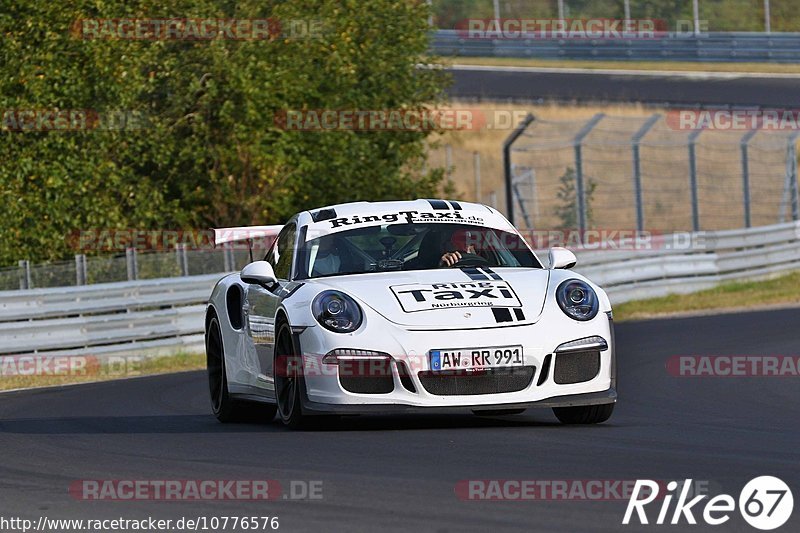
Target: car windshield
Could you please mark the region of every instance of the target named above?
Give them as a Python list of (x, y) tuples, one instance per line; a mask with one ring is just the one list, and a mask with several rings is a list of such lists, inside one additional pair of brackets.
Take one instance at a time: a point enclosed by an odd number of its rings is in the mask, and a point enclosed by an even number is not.
[(406, 270), (424, 270), (444, 268), (443, 255), (458, 252), (458, 260), (452, 267), (523, 267), (542, 268), (540, 263), (519, 236), (509, 232), (463, 224), (421, 223), (407, 223), (365, 227), (327, 235), (307, 241), (299, 252), (300, 278), (310, 278), (363, 273)]

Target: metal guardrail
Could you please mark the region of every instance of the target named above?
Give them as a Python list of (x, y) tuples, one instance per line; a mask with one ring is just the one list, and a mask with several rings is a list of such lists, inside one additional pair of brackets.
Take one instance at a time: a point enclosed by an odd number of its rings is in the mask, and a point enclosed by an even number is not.
[(203, 347), (203, 320), (206, 303), (214, 285), (224, 274), (208, 275), (92, 285), (88, 286), (12, 291), (0, 291), (0, 355), (43, 353), (54, 355), (95, 355), (128, 352), (185, 350), (190, 351), (201, 351)]
[(800, 33), (708, 33), (697, 35), (674, 34), (648, 39), (557, 39), (553, 38), (511, 39), (491, 39), (471, 38), (462, 30), (437, 30), (432, 38), (431, 49), (434, 54), (444, 56), (596, 60), (732, 62), (800, 62)]
[[(203, 311), (213, 286), (223, 274), (115, 283), (87, 286), (0, 292), (0, 356), (37, 353), (52, 355), (97, 355), (155, 350), (203, 351)], [(615, 304), (635, 299), (689, 292), (711, 287), (723, 281), (755, 278), (800, 268), (800, 221), (776, 225), (739, 230), (678, 234), (654, 237), (644, 250), (577, 249), (578, 271), (604, 287)]]

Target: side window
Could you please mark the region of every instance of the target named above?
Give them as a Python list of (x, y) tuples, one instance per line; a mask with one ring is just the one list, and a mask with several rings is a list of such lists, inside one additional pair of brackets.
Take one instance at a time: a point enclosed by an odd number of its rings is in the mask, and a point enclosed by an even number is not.
[(296, 228), (293, 224), (284, 228), (279, 235), (268, 260), (272, 265), (278, 279), (288, 280), (291, 272), (291, 267), (295, 249)]

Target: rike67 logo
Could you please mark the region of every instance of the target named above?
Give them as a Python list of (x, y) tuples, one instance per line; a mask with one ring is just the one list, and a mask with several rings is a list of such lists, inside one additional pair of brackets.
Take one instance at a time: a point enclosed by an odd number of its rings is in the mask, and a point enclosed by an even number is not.
[[(700, 505), (709, 495), (703, 494), (691, 498), (692, 479), (687, 479), (681, 487), (675, 480), (667, 484), (666, 494), (659, 494), (659, 483), (651, 480), (637, 480), (630, 498), (622, 523), (627, 526), (633, 520), (645, 525), (651, 523), (653, 513), (648, 517), (645, 507), (657, 500), (661, 500), (660, 510), (654, 523), (658, 525), (668, 524), (697, 524), (696, 512), (706, 524), (714, 526), (723, 524), (731, 520), (731, 515), (737, 508), (737, 503), (733, 496), (725, 494), (717, 495)], [(760, 530), (773, 530), (785, 524), (791, 516), (793, 509), (793, 495), (787, 484), (780, 479), (772, 476), (760, 476), (749, 481), (744, 487), (738, 497), (738, 510), (747, 523)], [(677, 496), (675, 506), (671, 509), (673, 500)]]

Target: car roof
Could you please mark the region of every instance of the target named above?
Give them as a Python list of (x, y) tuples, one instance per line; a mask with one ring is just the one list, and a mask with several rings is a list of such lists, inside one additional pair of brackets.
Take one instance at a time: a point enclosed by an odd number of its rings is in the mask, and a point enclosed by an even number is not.
[(303, 212), (297, 215), (297, 226), (309, 228), (306, 236), (307, 240), (323, 235), (366, 226), (393, 223), (404, 220), (410, 222), (423, 223), (427, 222), (462, 223), (480, 227), (499, 229), (512, 232), (516, 231), (508, 220), (496, 209), (482, 204), (450, 200), (430, 199), (420, 199), (407, 201), (355, 202), (328, 206)]

